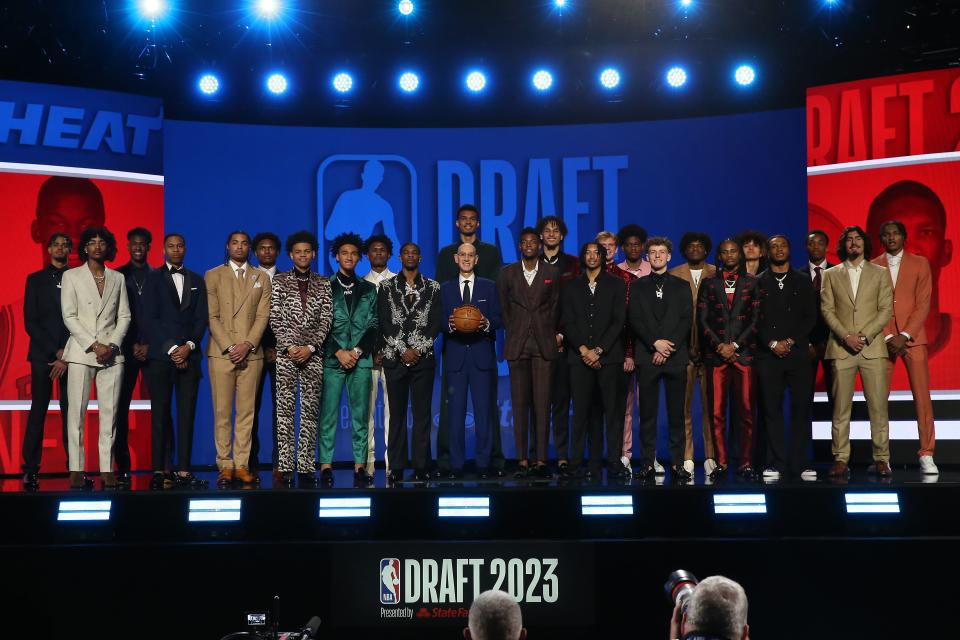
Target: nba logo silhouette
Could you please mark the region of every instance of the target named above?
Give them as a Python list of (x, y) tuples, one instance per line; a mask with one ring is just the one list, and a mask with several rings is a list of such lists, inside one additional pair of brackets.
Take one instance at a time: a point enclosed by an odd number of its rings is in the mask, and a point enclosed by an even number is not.
[(394, 254), (387, 266), (394, 272), (400, 272), (399, 251), (403, 239), (418, 242), (417, 199), (417, 176), (413, 166), (406, 158), (397, 155), (379, 154), (352, 155), (338, 154), (326, 158), (321, 164), (317, 174), (317, 234), (322, 246), (320, 255), (327, 255), (332, 272), (337, 271), (337, 264), (327, 250), (331, 241), (340, 234), (348, 231), (355, 232), (365, 239), (376, 233), (387, 236), (393, 242)]
[(399, 604), (400, 600), (400, 566), (399, 559), (395, 558), (385, 558), (380, 560), (380, 603), (386, 605), (392, 605)]

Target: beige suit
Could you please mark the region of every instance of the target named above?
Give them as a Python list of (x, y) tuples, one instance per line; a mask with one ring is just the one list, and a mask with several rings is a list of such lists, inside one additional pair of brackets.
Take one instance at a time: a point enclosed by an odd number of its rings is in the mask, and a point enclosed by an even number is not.
[[(269, 319), (271, 281), (266, 273), (245, 262), (243, 279), (236, 276), (232, 261), (208, 271), (205, 275), (208, 299), (210, 334), (207, 351), (214, 415), (214, 430), (218, 469), (248, 468), (257, 385), (263, 364), (263, 352), (258, 348)], [(247, 342), (254, 346), (248, 355), (246, 368), (237, 368), (228, 358), (227, 351), (230, 346)], [(231, 424), (231, 416), (234, 411), (235, 398), (235, 434)]]
[(703, 280), (716, 274), (716, 266), (705, 263), (699, 279), (695, 284), (688, 263), (670, 269), (669, 273), (687, 281), (691, 291), (693, 307), (693, 319), (689, 344), (690, 358), (686, 368), (687, 377), (684, 404), (685, 447), (684, 460), (694, 460), (694, 446), (692, 416), (692, 404), (695, 382), (700, 380), (701, 418), (701, 427), (704, 446), (704, 455), (707, 460), (715, 457), (707, 391), (709, 383), (706, 378), (706, 369), (699, 351), (700, 331), (696, 316), (699, 287)]
[(112, 453), (123, 368), (123, 356), (119, 351), (108, 365), (97, 364), (95, 353), (89, 348), (95, 343), (120, 345), (130, 324), (131, 316), (123, 274), (105, 267), (104, 289), (102, 297), (89, 267), (85, 264), (63, 273), (61, 284), (61, 306), (64, 323), (71, 335), (64, 349), (63, 360), (68, 363), (68, 412), (67, 421), (69, 470), (78, 472), (84, 471), (85, 461), (84, 438), (84, 419), (89, 403), (91, 382), (96, 381), (98, 402), (98, 455), (101, 472), (112, 472)]
[[(848, 462), (850, 454), (849, 427), (856, 376), (859, 370), (870, 419), (874, 462), (889, 462), (889, 430), (887, 404), (889, 386), (887, 376), (887, 351), (884, 341), (884, 329), (892, 314), (893, 295), (890, 277), (886, 269), (864, 260), (856, 295), (851, 284), (847, 262), (834, 266), (824, 271), (821, 293), (821, 312), (831, 331), (824, 358), (832, 361), (834, 403), (832, 433), (832, 451), (836, 461)], [(863, 333), (867, 339), (865, 347), (858, 353), (849, 350), (844, 343), (845, 335)]]

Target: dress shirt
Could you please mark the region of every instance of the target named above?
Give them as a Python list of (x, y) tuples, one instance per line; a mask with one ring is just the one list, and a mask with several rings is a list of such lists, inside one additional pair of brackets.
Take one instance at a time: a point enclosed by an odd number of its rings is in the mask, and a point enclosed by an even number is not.
[(637, 278), (643, 277), (651, 273), (651, 266), (647, 260), (641, 260), (640, 266), (635, 269), (630, 268), (627, 261), (624, 261), (616, 265), (620, 268), (629, 273)]
[(270, 267), (266, 267), (260, 266), (259, 269), (265, 272), (269, 276), (271, 283), (273, 279), (277, 272), (276, 264)]
[[(168, 262), (165, 262), (165, 268), (171, 272), (171, 276), (177, 292), (179, 302), (182, 303), (183, 299), (184, 283), (185, 281), (182, 272), (183, 266), (175, 267)], [(186, 343), (189, 347), (191, 351), (195, 350), (196, 346), (194, 342), (188, 340)], [(168, 351), (168, 356), (181, 345), (174, 345)], [(235, 265), (231, 260), (231, 266)], [(175, 268), (176, 272), (171, 271)]]
[(465, 282), (469, 282), (470, 286), (469, 288), (471, 297), (471, 303), (476, 295), (475, 286), (475, 275), (472, 271), (469, 276), (465, 276), (461, 273), (459, 276), (459, 289), (462, 300), (463, 292), (463, 287)]
[(700, 269), (690, 269), (691, 279), (693, 280), (694, 286), (698, 288), (702, 276), (703, 270), (702, 268)]
[(862, 272), (864, 260), (863, 260), (855, 267), (848, 261), (843, 262), (845, 267), (846, 267), (852, 290), (854, 299), (855, 300), (857, 295), (859, 283)]
[(897, 287), (896, 286), (899, 270), (903, 255), (903, 250), (901, 249), (900, 253), (896, 255), (891, 254), (887, 251), (886, 256), (888, 264), (888, 268), (891, 274), (893, 288)]
[(238, 277), (238, 271), (243, 269), (245, 278), (249, 275), (249, 265), (246, 261), (239, 265), (232, 260), (230, 260), (230, 265), (233, 271), (234, 277)]
[(532, 286), (534, 280), (538, 272), (539, 260), (537, 261), (536, 265), (532, 271), (528, 271), (526, 267), (524, 262), (521, 260), (522, 271), (528, 286)]
[(821, 278), (823, 273), (827, 268), (827, 261), (825, 258), (821, 263), (817, 264), (808, 261), (808, 268), (811, 280), (812, 282), (816, 277), (816, 268), (820, 266), (821, 272)]
[(365, 280), (375, 285), (379, 292), (380, 285), (385, 281), (397, 275), (388, 269), (390, 268), (385, 268), (383, 271), (379, 273), (372, 269), (364, 276)]

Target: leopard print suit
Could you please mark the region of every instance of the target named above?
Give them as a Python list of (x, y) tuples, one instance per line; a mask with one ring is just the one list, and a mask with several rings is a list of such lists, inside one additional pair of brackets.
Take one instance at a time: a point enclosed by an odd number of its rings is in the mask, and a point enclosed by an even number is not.
[[(295, 405), (297, 385), (300, 389), (300, 431), (297, 443), (296, 467), (300, 473), (312, 473), (315, 469), (319, 412), (323, 378), (322, 345), (330, 329), (332, 318), (332, 299), (329, 279), (310, 272), (307, 288), (306, 305), (302, 303), (296, 274), (292, 270), (274, 276), (270, 308), (270, 325), (276, 337), (277, 347), (276, 373), (277, 377), (276, 407), (277, 421), (278, 464), (280, 472), (292, 472), (294, 463)], [(311, 345), (317, 350), (303, 365), (296, 365), (287, 353), (288, 347)]]

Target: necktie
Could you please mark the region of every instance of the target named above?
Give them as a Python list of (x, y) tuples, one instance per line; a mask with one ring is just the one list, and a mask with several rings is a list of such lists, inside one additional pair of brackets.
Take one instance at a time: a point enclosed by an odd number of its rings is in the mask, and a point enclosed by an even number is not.
[(243, 281), (244, 277), (244, 270), (245, 269), (241, 268), (237, 270), (237, 278), (239, 281)]
[(822, 268), (816, 265), (815, 270), (815, 275), (813, 280), (813, 284), (815, 291), (820, 292), (822, 285), (822, 278), (821, 274)]
[(462, 300), (463, 304), (470, 304), (471, 300), (470, 284), (470, 280), (465, 280), (464, 283), (462, 295)]

